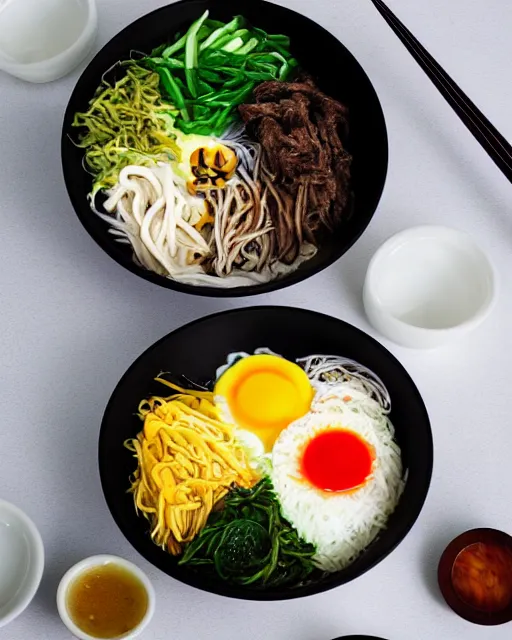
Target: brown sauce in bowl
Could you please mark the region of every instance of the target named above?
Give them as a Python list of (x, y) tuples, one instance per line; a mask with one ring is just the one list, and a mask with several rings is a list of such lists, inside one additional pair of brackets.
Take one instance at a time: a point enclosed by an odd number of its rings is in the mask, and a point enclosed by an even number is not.
[(144, 584), (130, 571), (114, 563), (110, 563), (88, 569), (78, 576), (70, 585), (67, 596), (67, 607), (69, 615), (76, 626), (89, 635), (96, 638), (105, 639), (117, 638), (133, 630), (140, 624), (148, 609), (148, 595)]
[(459, 597), (467, 604), (477, 610), (490, 613), (494, 613), (505, 610), (512, 602), (512, 552), (509, 548), (496, 544), (479, 542), (470, 545), (459, 553), (452, 568), (452, 581), (453, 587)]

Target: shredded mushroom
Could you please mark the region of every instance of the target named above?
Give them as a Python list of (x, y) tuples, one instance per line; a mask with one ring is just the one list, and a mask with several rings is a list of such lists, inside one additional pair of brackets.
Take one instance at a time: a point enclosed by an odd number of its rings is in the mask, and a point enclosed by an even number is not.
[(149, 270), (184, 283), (222, 287), (233, 287), (266, 282), (296, 270), (301, 263), (311, 258), (316, 252), (315, 245), (301, 235), (303, 226), (295, 221), (297, 207), (302, 207), (299, 216), (301, 220), (307, 199), (302, 197), (296, 205), (285, 192), (276, 188), (269, 170), (262, 164), (262, 146), (246, 137), (243, 127), (228, 132), (220, 142), (236, 153), (237, 161), (236, 171), (222, 188), (214, 188), (197, 195), (189, 192), (185, 177), (176, 171), (172, 163), (159, 162), (149, 166), (130, 165), (121, 170), (117, 185), (108, 191), (103, 207), (107, 213), (95, 212), (111, 226), (110, 232), (118, 242), (132, 245), (136, 262)]
[(232, 135), (237, 139), (231, 141), (228, 136), (224, 143), (236, 150), (239, 160), (237, 172), (225, 189), (211, 190), (206, 197), (215, 215), (215, 225), (212, 248), (216, 256), (212, 262), (212, 269), (218, 277), (227, 277), (237, 269), (269, 275), (268, 279), (293, 271), (304, 261), (311, 258), (316, 252), (316, 248), (312, 243), (302, 241), (302, 220), (307, 203), (306, 197), (297, 206), (301, 207), (299, 223), (294, 224), (294, 204), (287, 194), (273, 185), (273, 177), (264, 163), (261, 146), (236, 130)]

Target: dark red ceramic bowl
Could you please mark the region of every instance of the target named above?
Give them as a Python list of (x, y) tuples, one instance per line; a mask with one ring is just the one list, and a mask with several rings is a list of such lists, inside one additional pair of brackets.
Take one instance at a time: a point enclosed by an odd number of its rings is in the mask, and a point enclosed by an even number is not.
[(487, 625), (498, 625), (512, 621), (512, 537), (504, 532), (489, 528), (480, 528), (467, 531), (453, 540), (444, 551), (438, 567), (438, 580), (441, 591), (448, 605), (461, 617), (476, 624)]

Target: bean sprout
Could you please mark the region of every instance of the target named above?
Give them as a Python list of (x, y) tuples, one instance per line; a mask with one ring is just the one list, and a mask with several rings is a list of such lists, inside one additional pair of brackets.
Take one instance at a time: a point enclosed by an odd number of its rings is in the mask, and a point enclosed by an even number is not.
[(340, 382), (350, 382), (359, 386), (361, 390), (372, 397), (381, 407), (385, 413), (389, 413), (391, 409), (391, 400), (388, 390), (380, 378), (365, 366), (353, 360), (344, 357), (329, 355), (312, 355), (297, 360), (298, 364), (303, 367), (309, 378), (314, 382), (332, 384), (336, 384)]

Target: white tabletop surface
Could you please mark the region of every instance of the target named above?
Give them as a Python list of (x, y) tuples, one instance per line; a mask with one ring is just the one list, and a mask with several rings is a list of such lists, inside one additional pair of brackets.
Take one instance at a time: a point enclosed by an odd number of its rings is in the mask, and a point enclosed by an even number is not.
[[(273, 294), (245, 300), (201, 299), (164, 290), (128, 273), (106, 256), (81, 227), (65, 193), (60, 164), (60, 132), (65, 105), (81, 70), (53, 84), (35, 86), (0, 74), (0, 346), (1, 362), (0, 497), (20, 505), (38, 524), (46, 547), (46, 567), (40, 591), (26, 612), (0, 632), (0, 640), (64, 640), (71, 637), (58, 618), (54, 598), (59, 578), (70, 565), (89, 554), (114, 553), (134, 561), (148, 573), (158, 593), (157, 613), (143, 640), (327, 640), (347, 634), (373, 634), (392, 640), (493, 640), (512, 638), (512, 624), (491, 628), (474, 626), (455, 616), (442, 601), (436, 583), (436, 567), (441, 552), (451, 538), (470, 527), (491, 526), (512, 532), (511, 471), (512, 437), (510, 375), (512, 308), (512, 189), (367, 0), (279, 0), (326, 26), (350, 49), (368, 73), (380, 97), (388, 124), (390, 163), (385, 191), (374, 220), (359, 242), (335, 265), (304, 283)], [(433, 352), (415, 352), (381, 340), (401, 361), (417, 383), (429, 410), (435, 441), (435, 470), (428, 500), (415, 527), (398, 549), (377, 567), (351, 584), (304, 600), (260, 604), (226, 599), (196, 591), (171, 579), (138, 556), (114, 524), (103, 498), (97, 470), (97, 443), (100, 420), (108, 398), (123, 372), (146, 347), (177, 326), (209, 313), (236, 306), (270, 303), (312, 308), (341, 318), (374, 335), (362, 312), (361, 287), (369, 257), (384, 240), (397, 231), (421, 223), (449, 224), (469, 231), (494, 260), (502, 282), (499, 302), (491, 318), (467, 340)], [(392, 0), (388, 3), (504, 135), (511, 141), (512, 70), (512, 5), (507, 0)], [(100, 20), (97, 48), (141, 14), (164, 4), (166, 0), (98, 0)]]

